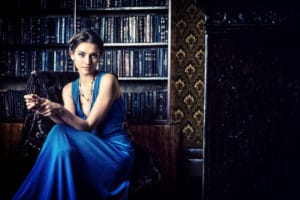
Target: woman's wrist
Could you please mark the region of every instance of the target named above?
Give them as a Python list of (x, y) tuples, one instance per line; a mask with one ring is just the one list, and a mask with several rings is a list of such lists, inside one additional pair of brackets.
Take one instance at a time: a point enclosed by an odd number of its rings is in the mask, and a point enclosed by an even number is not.
[(63, 116), (64, 114), (64, 109), (63, 105), (59, 104), (58, 103), (59, 108), (58, 106), (58, 112), (59, 116)]

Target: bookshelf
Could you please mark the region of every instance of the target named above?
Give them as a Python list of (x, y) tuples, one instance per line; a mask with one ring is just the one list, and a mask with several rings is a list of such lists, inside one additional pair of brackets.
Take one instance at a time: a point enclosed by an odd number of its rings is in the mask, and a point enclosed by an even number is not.
[[(168, 0), (162, 1), (151, 0), (137, 1), (129, 0), (109, 1), (99, 0), (95, 1), (73, 0), (47, 0), (33, 1), (38, 9), (33, 13), (29, 12), (26, 5), (19, 0), (14, 0), (10, 6), (14, 6), (21, 14), (17, 16), (10, 14), (1, 14), (0, 19), (0, 60), (1, 92), (4, 99), (9, 98), (6, 91), (20, 91), (17, 93), (24, 93), (26, 80), (31, 71), (75, 71), (74, 67), (69, 57), (66, 44), (68, 40), (74, 33), (86, 28), (90, 28), (99, 34), (104, 41), (105, 51), (102, 55), (99, 69), (105, 71), (114, 73), (118, 76), (128, 112), (128, 121), (132, 124), (168, 124), (169, 120), (169, 45), (170, 37), (169, 32), (170, 4)], [(6, 120), (8, 114), (3, 114), (0, 118)], [(5, 110), (13, 109), (4, 104)], [(17, 83), (20, 87), (16, 88)]]
[[(68, 56), (68, 48), (66, 44), (68, 38), (72, 36), (74, 32), (74, 8), (73, 1), (63, 0), (52, 1), (36, 0), (25, 1), (13, 0), (7, 5), (1, 7), (0, 24), (0, 45), (1, 49), (0, 54), (0, 104), (1, 102), (0, 118), (1, 122), (17, 122), (22, 123), (25, 115), (25, 105), (23, 100), (23, 96), (26, 92), (26, 82), (29, 76), (32, 71), (41, 71), (45, 70), (56, 71), (73, 71), (73, 65)], [(55, 8), (52, 6), (58, 4)], [(19, 13), (17, 15), (12, 13)]]
[(168, 1), (153, 1), (151, 5), (149, 1), (139, 1), (139, 5), (134, 1), (115, 1), (115, 4), (108, 4), (109, 1), (99, 6), (91, 4), (86, 6), (81, 1), (77, 1), (76, 31), (86, 28), (92, 29), (99, 34), (104, 41), (106, 47), (100, 63), (99, 69), (117, 74), (119, 78), (123, 96), (127, 106), (128, 120), (130, 124), (168, 124), (168, 82), (169, 78), (168, 69), (168, 45), (169, 37), (168, 33), (169, 5)]

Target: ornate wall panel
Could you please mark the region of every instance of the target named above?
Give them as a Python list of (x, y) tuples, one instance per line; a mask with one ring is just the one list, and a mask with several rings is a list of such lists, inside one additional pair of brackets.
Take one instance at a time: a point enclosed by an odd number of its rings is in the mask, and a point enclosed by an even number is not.
[(202, 147), (203, 139), (203, 118), (204, 96), (204, 49), (205, 45), (204, 34), (204, 15), (197, 5), (191, 0), (181, 0), (177, 1), (173, 1), (172, 12), (172, 20), (171, 63), (171, 118), (171, 123), (180, 126), (180, 131), (183, 140), (184, 146), (195, 147)]

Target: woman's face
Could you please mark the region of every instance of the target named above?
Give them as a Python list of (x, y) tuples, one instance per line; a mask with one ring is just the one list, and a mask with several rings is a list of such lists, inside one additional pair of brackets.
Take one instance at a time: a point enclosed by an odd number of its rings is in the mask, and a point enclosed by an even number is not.
[(99, 51), (96, 44), (91, 43), (87, 42), (83, 42), (82, 44), (81, 42), (73, 52), (70, 52), (71, 59), (72, 59), (79, 73), (83, 75), (93, 74), (95, 71), (98, 64), (99, 58)]

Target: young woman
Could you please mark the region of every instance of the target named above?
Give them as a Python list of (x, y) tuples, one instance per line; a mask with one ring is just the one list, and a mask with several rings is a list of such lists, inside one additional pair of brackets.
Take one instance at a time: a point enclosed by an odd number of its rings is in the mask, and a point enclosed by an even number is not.
[(69, 49), (70, 55), (76, 67), (79, 74), (79, 78), (73, 82), (71, 82), (64, 86), (62, 93), (64, 106), (33, 94), (28, 94), (24, 96), (27, 109), (38, 113), (44, 116), (51, 118), (56, 124), (49, 133), (34, 166), (13, 198), (15, 199), (66, 199), (70, 200), (75, 199), (103, 200), (108, 199), (127, 199), (134, 158), (134, 150), (129, 138), (124, 129), (125, 111), (124, 103), (121, 97), (120, 90), (117, 79), (113, 74), (96, 71), (100, 56), (103, 51), (103, 43), (96, 33), (86, 30), (73, 36), (70, 41)]

